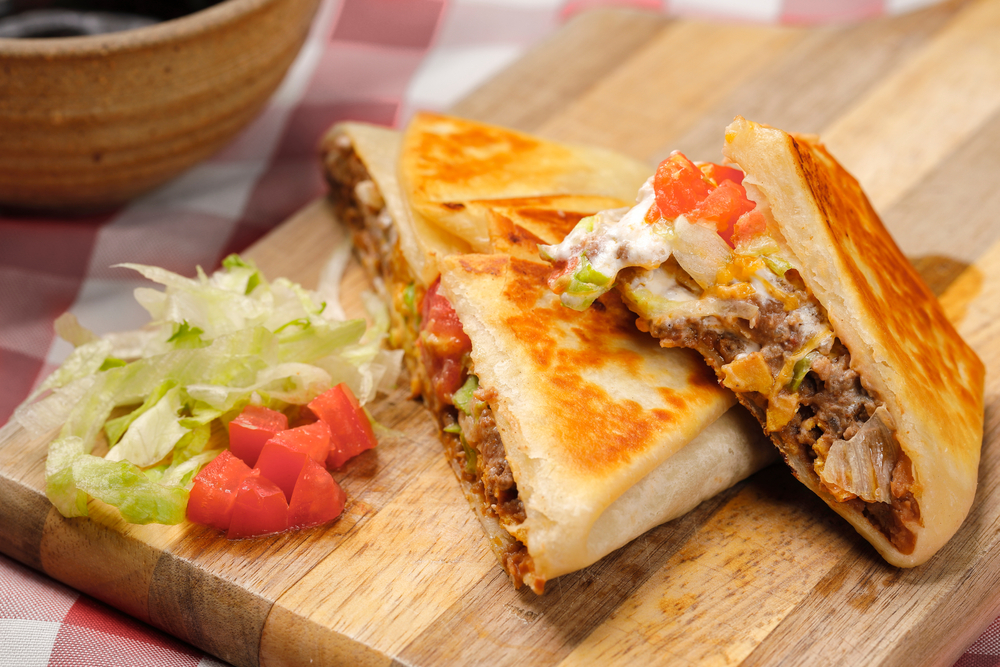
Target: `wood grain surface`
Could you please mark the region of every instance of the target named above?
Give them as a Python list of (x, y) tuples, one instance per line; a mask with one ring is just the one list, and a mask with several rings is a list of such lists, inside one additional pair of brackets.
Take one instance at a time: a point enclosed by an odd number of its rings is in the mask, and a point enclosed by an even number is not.
[[(785, 28), (700, 23), (619, 9), (583, 13), (528, 55), (457, 105), (455, 113), (560, 139), (608, 146), (653, 163), (677, 147), (696, 159), (718, 159), (724, 126), (736, 113), (789, 130), (818, 133), (865, 187), (897, 241), (941, 299), (949, 315), (987, 365), (985, 439), (976, 501), (961, 531), (927, 564), (909, 571), (890, 567), (847, 525), (778, 466), (772, 466), (584, 570), (552, 581), (544, 597), (511, 589), (440, 450), (430, 416), (401, 390), (370, 405), (374, 416), (392, 432), (336, 474), (349, 496), (345, 515), (329, 526), (257, 540), (229, 542), (208, 527), (126, 526), (116, 514), (92, 502), (90, 519), (64, 519), (42, 495), (45, 444), (10, 424), (0, 430), (0, 550), (237, 665), (572, 665), (613, 664), (950, 665), (1000, 612), (1000, 224), (1000, 37), (1000, 0), (944, 3), (916, 13), (841, 27)], [(273, 232), (249, 252), (269, 276), (285, 275), (311, 286), (344, 232), (321, 200)], [(365, 276), (352, 264), (345, 295), (364, 290)]]

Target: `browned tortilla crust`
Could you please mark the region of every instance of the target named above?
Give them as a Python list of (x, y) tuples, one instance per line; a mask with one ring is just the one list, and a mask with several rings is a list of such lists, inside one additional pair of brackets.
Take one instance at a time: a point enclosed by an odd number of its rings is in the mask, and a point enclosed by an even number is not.
[[(526, 514), (522, 535), (538, 572), (549, 578), (587, 566), (648, 528), (691, 508), (708, 493), (715, 480), (728, 485), (754, 463), (739, 427), (723, 424), (734, 398), (720, 386), (697, 354), (686, 350), (662, 351), (654, 340), (635, 329), (632, 317), (615, 291), (605, 295), (583, 313), (563, 307), (545, 283), (548, 264), (501, 255), (459, 255), (442, 259), (441, 290), (452, 303), (472, 341), (472, 356), (481, 387), (492, 391), (490, 404)], [(520, 226), (500, 224), (493, 231), (506, 231), (514, 247), (526, 240)], [(649, 503), (659, 493), (670, 494), (687, 487), (668, 501)]]
[(541, 399), (536, 409), (543, 410), (551, 432), (561, 436), (546, 444), (546, 453), (552, 464), (580, 476), (581, 482), (590, 477), (603, 478), (655, 444), (667, 428), (678, 428), (686, 414), (718, 400), (723, 394), (707, 366), (687, 354), (687, 374), (677, 387), (651, 385), (649, 391), (658, 394), (664, 407), (648, 409), (631, 400), (617, 400), (607, 392), (607, 387), (587, 378), (612, 365), (640, 375), (644, 361), (638, 350), (621, 342), (640, 343), (639, 349), (655, 345), (636, 335), (631, 316), (616, 291), (606, 294), (592, 308), (581, 313), (564, 307), (548, 291), (544, 281), (550, 270), (546, 264), (497, 255), (458, 256), (454, 265), (446, 261), (451, 276), (474, 275), (478, 288), (496, 292), (494, 307), (503, 323), (498, 334), (517, 336), (516, 346), (523, 349), (531, 367), (522, 370), (525, 383), (534, 384)]
[[(648, 166), (607, 150), (554, 142), (506, 128), (426, 112), (415, 115), (405, 133), (399, 172), (413, 215), (463, 240), (476, 252), (492, 253), (483, 210), (469, 204), (484, 199), (491, 201), (538, 197), (578, 197), (583, 194), (590, 198), (606, 197), (628, 202), (648, 175)], [(609, 207), (606, 203), (593, 210)]]
[(835, 333), (851, 353), (851, 367), (857, 371), (866, 390), (885, 404), (894, 422), (896, 438), (912, 466), (912, 493), (919, 509), (920, 522), (906, 524), (916, 537), (912, 553), (902, 553), (849, 504), (839, 503), (819, 487), (804, 461), (791, 461), (801, 479), (850, 522), (893, 564), (912, 567), (928, 559), (954, 534), (966, 516), (975, 494), (982, 437), (984, 366), (947, 320), (939, 303), (894, 242), (855, 179), (814, 138), (792, 135), (738, 118), (727, 128), (724, 155), (744, 168), (749, 194), (756, 188), (770, 206), (775, 226), (770, 231), (798, 267), (805, 286), (826, 310)]

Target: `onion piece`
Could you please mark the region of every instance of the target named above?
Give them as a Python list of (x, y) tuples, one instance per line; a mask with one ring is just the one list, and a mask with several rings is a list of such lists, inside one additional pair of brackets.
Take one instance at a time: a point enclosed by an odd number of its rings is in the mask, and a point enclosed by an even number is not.
[(731, 249), (716, 231), (702, 225), (689, 223), (683, 216), (679, 216), (674, 223), (675, 240), (674, 245), (674, 255), (678, 263), (704, 290), (715, 284), (718, 272), (732, 260)]
[(824, 487), (841, 502), (856, 496), (867, 502), (891, 503), (891, 488), (892, 474), (901, 452), (889, 426), (892, 420), (884, 406), (879, 406), (871, 417), (850, 440), (838, 440), (833, 443), (825, 460), (821, 466), (817, 461), (817, 471)]

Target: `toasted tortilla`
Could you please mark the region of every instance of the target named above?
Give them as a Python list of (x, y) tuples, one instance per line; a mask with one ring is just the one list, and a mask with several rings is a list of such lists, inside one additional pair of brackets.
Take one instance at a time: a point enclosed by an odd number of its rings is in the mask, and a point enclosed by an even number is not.
[(418, 113), (405, 130), (399, 168), (400, 179), (414, 219), (439, 228), (463, 240), (476, 252), (491, 252), (484, 208), (466, 205), (474, 201), (566, 195), (614, 198), (629, 203), (640, 184), (649, 176), (649, 166), (620, 154), (603, 149), (555, 142), (505, 128), (442, 115)]
[[(461, 164), (465, 177), (453, 179), (452, 200), (446, 216), (413, 214), (414, 192), (407, 190), (396, 163), (418, 162), (396, 132), (355, 123), (337, 125), (323, 143), (332, 200), (354, 230), (357, 249), (390, 301), (395, 331), (391, 339), (405, 350), (415, 387), (443, 428), (454, 406), (440, 405), (428, 390), (418, 344), (419, 310), (406, 300), (420, 299), (445, 266), (441, 290), (450, 297), (473, 344), (472, 357), (485, 389), (497, 391), (491, 405), (519, 492), (523, 489), (527, 521), (517, 525), (498, 517), (485, 500), (481, 486), (466, 475), (458, 436), (441, 431), (451, 464), (498, 557), (514, 581), (541, 592), (547, 579), (587, 566), (652, 527), (681, 514), (772, 461), (776, 455), (728, 390), (720, 388), (698, 356), (685, 351), (661, 352), (654, 341), (635, 330), (633, 317), (613, 295), (603, 313), (580, 314), (562, 308), (543, 283), (547, 267), (537, 257), (537, 242), (558, 242), (582, 218), (605, 208), (628, 206), (629, 200), (606, 195), (606, 165), (636, 164), (619, 156), (608, 162), (606, 152), (570, 149), (518, 133), (459, 120), (424, 115), (415, 122), (420, 133), (433, 118), (449, 127), (475, 128), (481, 140), (449, 156), (455, 174)], [(511, 137), (536, 148), (504, 157), (509, 173), (522, 174), (533, 187), (486, 177), (494, 164), (479, 158), (511, 143)], [(464, 212), (489, 254), (470, 254), (473, 245), (446, 228), (454, 211)], [(538, 155), (560, 155), (573, 174), (529, 175)], [(532, 566), (513, 564), (511, 555), (526, 547)], [(586, 333), (589, 326), (605, 333), (600, 339)], [(495, 143), (487, 151), (482, 136)], [(430, 173), (430, 157), (421, 159)], [(580, 191), (547, 194), (556, 189)], [(586, 396), (586, 405), (572, 402)]]
[(546, 286), (547, 265), (501, 255), (463, 255), (442, 259), (442, 291), (450, 300), (472, 342), (473, 365), (481, 386), (496, 393), (491, 405), (527, 517), (515, 532), (534, 560), (536, 575), (548, 579), (583, 568), (653, 527), (682, 514), (774, 460), (753, 430), (750, 415), (736, 407), (732, 393), (722, 389), (698, 354), (685, 350), (661, 350), (655, 340), (635, 329), (632, 316), (614, 291), (602, 297), (601, 306), (580, 313), (564, 308)]
[(957, 531), (968, 512), (975, 494), (983, 433), (984, 365), (947, 320), (940, 304), (893, 241), (858, 184), (815, 138), (790, 134), (738, 118), (726, 129), (725, 156), (745, 169), (748, 196), (769, 205), (774, 228), (768, 230), (794, 259), (805, 285), (826, 310), (833, 329), (851, 354), (851, 364), (868, 390), (883, 402), (893, 421), (896, 440), (912, 464), (912, 493), (919, 506), (920, 520), (908, 526), (917, 539), (912, 553), (902, 553), (853, 506), (838, 502), (821, 487), (807, 460), (788, 458), (798, 478), (852, 524), (892, 564), (909, 567), (926, 561)]

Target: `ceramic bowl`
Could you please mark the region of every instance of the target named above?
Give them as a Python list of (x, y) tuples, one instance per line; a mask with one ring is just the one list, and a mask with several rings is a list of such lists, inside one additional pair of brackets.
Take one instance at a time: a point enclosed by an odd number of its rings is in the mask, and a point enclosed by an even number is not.
[(0, 204), (30, 208), (91, 210), (118, 205), (162, 183), (217, 151), (257, 114), (283, 78), (304, 40), (320, 0), (226, 0), (194, 13), (146, 27), (93, 36), (19, 39), (0, 39)]

